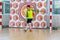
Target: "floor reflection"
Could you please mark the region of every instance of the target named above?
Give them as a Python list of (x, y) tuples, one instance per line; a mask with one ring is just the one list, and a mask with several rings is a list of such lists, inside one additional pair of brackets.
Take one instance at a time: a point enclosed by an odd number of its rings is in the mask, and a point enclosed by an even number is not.
[(49, 29), (32, 29), (32, 32), (29, 32), (29, 30), (26, 32), (25, 33), (23, 29), (13, 28), (5, 28), (2, 30), (0, 30), (0, 40), (60, 40), (60, 30), (59, 29), (57, 30), (52, 30), (51, 33)]

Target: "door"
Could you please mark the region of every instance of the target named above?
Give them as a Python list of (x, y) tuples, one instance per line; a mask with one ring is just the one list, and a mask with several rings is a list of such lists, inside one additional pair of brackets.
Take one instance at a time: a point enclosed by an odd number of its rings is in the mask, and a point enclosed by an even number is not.
[(10, 10), (10, 2), (8, 1), (3, 1), (3, 5), (2, 6), (3, 10), (2, 17), (3, 15), (2, 19), (3, 25), (4, 28), (9, 27), (9, 22)]
[[(60, 0), (53, 0), (53, 27), (60, 27)], [(54, 22), (54, 20), (55, 20), (55, 21)]]

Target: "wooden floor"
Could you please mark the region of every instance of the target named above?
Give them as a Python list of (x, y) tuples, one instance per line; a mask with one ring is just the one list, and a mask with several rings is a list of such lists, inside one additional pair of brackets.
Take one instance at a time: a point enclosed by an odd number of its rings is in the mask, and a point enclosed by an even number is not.
[(23, 31), (23, 29), (10, 28), (6, 28), (2, 30), (0, 30), (0, 40), (60, 40), (60, 30), (55, 30), (51, 31), (48, 29), (33, 29), (32, 32), (29, 32), (29, 30), (26, 32)]

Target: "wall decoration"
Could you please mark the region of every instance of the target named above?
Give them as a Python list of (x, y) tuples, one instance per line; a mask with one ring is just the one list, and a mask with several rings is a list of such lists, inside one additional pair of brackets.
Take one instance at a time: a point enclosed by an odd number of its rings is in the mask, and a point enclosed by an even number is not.
[[(27, 9), (26, 6), (29, 5), (30, 5), (31, 8), (33, 8), (33, 10), (37, 10), (33, 13), (35, 13), (34, 18), (32, 22), (32, 28), (46, 28), (47, 27), (46, 18), (46, 13), (47, 15), (46, 10), (46, 0), (10, 0), (10, 19), (9, 26), (12, 27), (29, 27), (29, 25), (27, 25), (25, 18), (26, 20), (26, 13)], [(37, 2), (36, 3), (36, 1), (37, 1)]]

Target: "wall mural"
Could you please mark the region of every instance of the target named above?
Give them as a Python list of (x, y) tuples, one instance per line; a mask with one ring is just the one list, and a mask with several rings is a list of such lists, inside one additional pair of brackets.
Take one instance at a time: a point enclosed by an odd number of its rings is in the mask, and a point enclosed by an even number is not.
[(32, 8), (37, 11), (33, 13), (35, 13), (34, 18), (31, 25), (33, 28), (46, 28), (47, 26), (47, 21), (46, 23), (47, 18), (46, 13), (46, 0), (10, 0), (10, 19), (9, 26), (12, 27), (29, 27), (27, 24), (25, 18), (26, 20), (26, 10), (27, 12), (26, 8), (27, 10), (26, 6), (28, 5), (32, 6), (30, 7)]

